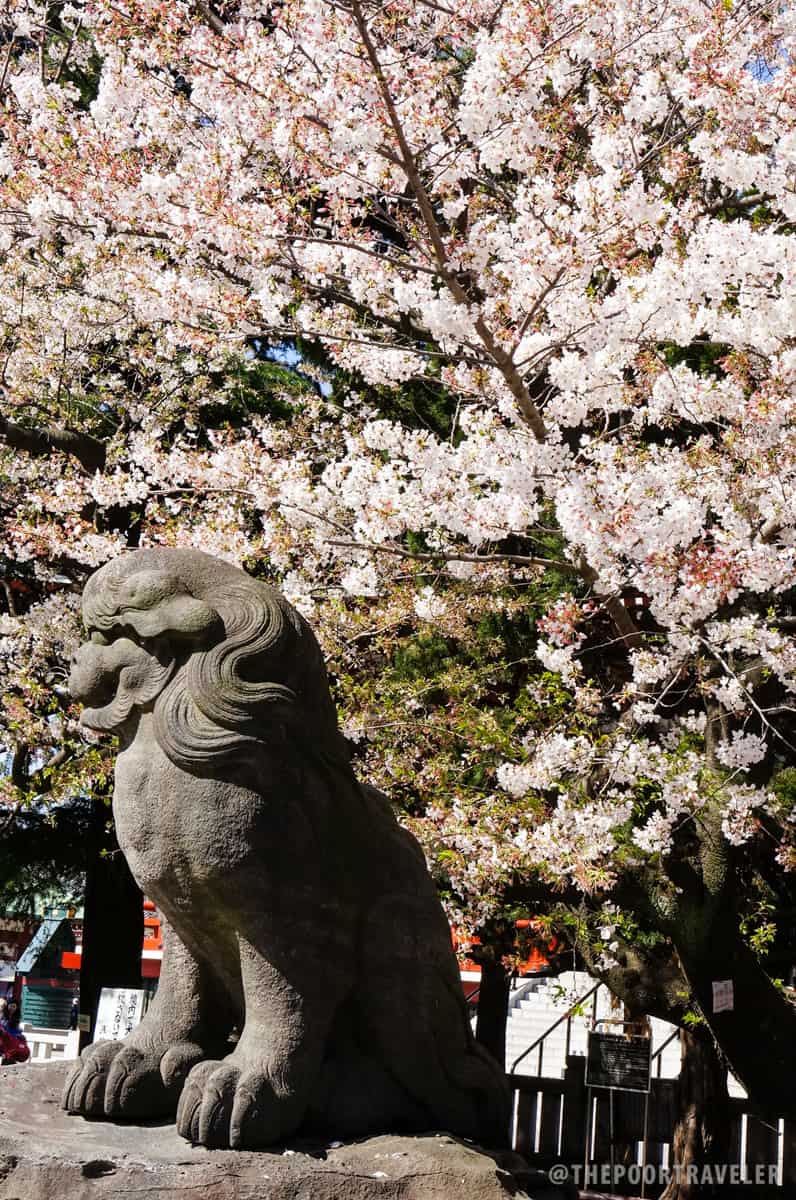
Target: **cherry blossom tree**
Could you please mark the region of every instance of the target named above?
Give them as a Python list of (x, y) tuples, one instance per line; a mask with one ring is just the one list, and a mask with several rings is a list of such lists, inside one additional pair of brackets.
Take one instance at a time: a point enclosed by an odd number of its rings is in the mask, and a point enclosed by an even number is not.
[[(762, 967), (741, 922), (742, 895), (750, 873), (780, 895), (796, 862), (792, 771), (794, 762), (796, 487), (794, 293), (796, 274), (796, 10), (789, 0), (642, 4), (629, 0), (449, 0), (284, 0), (283, 4), (87, 0), (71, 5), (9, 0), (4, 37), (0, 163), (3, 477), (18, 509), (4, 515), (4, 554), (53, 582), (60, 558), (88, 568), (130, 540), (188, 542), (267, 569), (323, 631), (367, 613), (444, 628), (475, 595), (566, 577), (538, 622), (537, 664), (568, 696), (547, 729), (530, 720), (505, 751), (486, 799), (453, 794), (419, 818), (428, 846), (445, 843), (450, 884), (465, 920), (484, 923), (501, 899), (485, 877), (536, 875), (585, 897), (607, 929), (634, 913), (672, 942), (701, 1014), (754, 1098), (774, 1109), (790, 1108), (796, 1014)], [(256, 411), (209, 429), (201, 410), (259, 366), (251, 350), (288, 339), (319, 355), (348, 385), (302, 401), (290, 419)], [(713, 983), (732, 980), (733, 1009), (715, 1011)], [(7, 657), (19, 675), (19, 629), (12, 628)], [(601, 967), (610, 970), (621, 945), (608, 936)], [(426, 398), (407, 409), (400, 393)]]

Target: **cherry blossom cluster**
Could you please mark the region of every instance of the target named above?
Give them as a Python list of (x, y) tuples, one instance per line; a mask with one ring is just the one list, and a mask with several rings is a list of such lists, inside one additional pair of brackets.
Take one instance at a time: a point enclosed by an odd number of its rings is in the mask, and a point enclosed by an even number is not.
[[(52, 581), (69, 561), (84, 570), (119, 552), (124, 539), (96, 513), (140, 508), (142, 543), (194, 544), (238, 562), (266, 561), (293, 601), (323, 628), (342, 604), (382, 606), (420, 563), (410, 617), (422, 627), (454, 621), (451, 588), (536, 587), (549, 571), (562, 581), (538, 625), (537, 663), (572, 695), (562, 727), (520, 741), (497, 773), (492, 801), (523, 812), (514, 831), (456, 800), (431, 822), (460, 856), (460, 892), (483, 918), (497, 882), (542, 861), (551, 876), (590, 891), (610, 888), (624, 868), (663, 861), (706, 807), (720, 806), (726, 840), (742, 846), (772, 809), (765, 777), (792, 760), (796, 654), (792, 597), (796, 572), (796, 345), (793, 328), (796, 249), (796, 7), (790, 2), (642, 5), (627, 0), (418, 1), (231, 1), (217, 9), (183, 0), (88, 0), (56, 7), (41, 0), (8, 0), (9, 36), (0, 85), (0, 318), (4, 420), (26, 429), (54, 421), (103, 443), (103, 466), (0, 450), (0, 475), (13, 504), (3, 509), (0, 552)], [(257, 415), (207, 433), (201, 415), (224, 364), (286, 340), (323, 350), (336, 393), (304, 400), (282, 424)], [(395, 415), (385, 395), (420, 388), (446, 406), (447, 427)], [(22, 649), (6, 618), (0, 654), (19, 678)]]

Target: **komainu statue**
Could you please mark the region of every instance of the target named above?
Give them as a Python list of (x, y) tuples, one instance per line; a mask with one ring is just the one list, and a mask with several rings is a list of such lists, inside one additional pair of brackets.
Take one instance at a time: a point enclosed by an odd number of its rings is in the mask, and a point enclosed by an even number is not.
[(96, 571), (86, 586), (82, 605), (89, 639), (75, 655), (69, 684), (87, 727), (120, 736), (113, 805), (118, 838), (137, 883), (157, 903), (165, 920), (163, 966), (157, 995), (142, 1023), (123, 1042), (101, 1041), (86, 1048), (65, 1088), (63, 1107), (83, 1115), (144, 1119), (174, 1114), (182, 1136), (210, 1147), (259, 1148), (301, 1131), (345, 1138), (372, 1132), (441, 1129), (497, 1146), (505, 1142), (509, 1104), (499, 1066), (473, 1041), (446, 922), (417, 842), (398, 825), (383, 794), (356, 781), (337, 721), (319, 646), (308, 625), (278, 592), (224, 562), (187, 548), (133, 551)]

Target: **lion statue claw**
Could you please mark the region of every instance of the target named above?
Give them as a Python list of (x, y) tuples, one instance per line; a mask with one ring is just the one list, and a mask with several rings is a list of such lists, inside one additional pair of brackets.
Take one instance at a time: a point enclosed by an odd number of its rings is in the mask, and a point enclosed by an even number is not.
[[(447, 925), (418, 844), (397, 823), (384, 796), (355, 779), (330, 695), (322, 655), (309, 626), (279, 593), (228, 564), (188, 548), (134, 551), (100, 568), (84, 588), (83, 611), (89, 638), (74, 658), (69, 682), (73, 696), (84, 703), (83, 723), (119, 735), (113, 807), (119, 842), (139, 885), (158, 905), (164, 919), (164, 953), (159, 990), (143, 1022), (122, 1042), (99, 1042), (85, 1050), (63, 1092), (65, 1109), (89, 1116), (148, 1118), (175, 1114), (180, 1133), (190, 1141), (216, 1147), (259, 1148), (296, 1133), (316, 1131), (347, 1137), (377, 1132), (440, 1129), (496, 1145), (506, 1142), (509, 1100), (500, 1068), (473, 1040)], [(229, 1035), (237, 1026), (241, 1036), (232, 1050)]]

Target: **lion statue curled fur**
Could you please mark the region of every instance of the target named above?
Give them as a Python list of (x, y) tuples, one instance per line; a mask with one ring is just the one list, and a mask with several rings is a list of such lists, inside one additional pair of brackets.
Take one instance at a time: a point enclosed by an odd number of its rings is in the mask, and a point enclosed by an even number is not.
[(86, 1048), (64, 1090), (63, 1107), (81, 1115), (144, 1119), (173, 1114), (184, 1138), (212, 1147), (258, 1148), (301, 1131), (351, 1137), (373, 1132), (439, 1129), (496, 1145), (505, 1143), (509, 1102), (499, 1066), (473, 1041), (447, 925), (417, 842), (398, 825), (383, 794), (356, 781), (338, 725), (319, 646), (308, 625), (278, 592), (227, 563), (190, 549), (150, 549), (131, 552), (97, 570), (84, 589), (83, 610), (89, 638), (74, 658), (69, 688), (85, 705), (82, 720), (90, 728), (119, 734), (113, 809), (119, 841), (138, 884), (158, 905), (164, 919), (164, 953), (159, 990), (144, 1020), (123, 1042), (98, 1042)]

